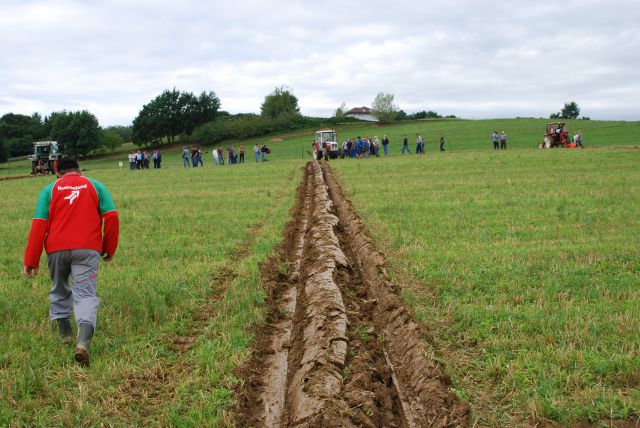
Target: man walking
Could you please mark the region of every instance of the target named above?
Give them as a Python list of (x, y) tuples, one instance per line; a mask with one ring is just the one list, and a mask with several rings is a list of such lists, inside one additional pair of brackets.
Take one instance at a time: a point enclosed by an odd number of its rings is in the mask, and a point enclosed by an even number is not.
[(212, 151), (213, 158), (214, 162), (214, 166), (218, 166), (219, 162), (219, 157), (218, 153), (217, 148), (214, 147)]
[(385, 157), (388, 157), (388, 152), (389, 140), (387, 135), (386, 134), (383, 136), (382, 143)]
[(420, 153), (424, 154), (424, 141), (423, 137), (419, 134), (416, 134), (416, 154)]
[(244, 144), (241, 143), (239, 149), (239, 163), (244, 163), (245, 159), (245, 148)]
[(499, 148), (499, 139), (497, 131), (494, 131), (494, 132), (491, 137), (491, 139), (493, 143), (493, 148), (496, 150), (500, 149)]
[(500, 136), (500, 149), (505, 149), (506, 151), (507, 145), (507, 136), (504, 130), (502, 130)]
[(194, 144), (191, 149), (191, 160), (193, 168), (196, 168), (198, 164), (197, 160), (198, 150), (197, 152), (197, 148)]
[(96, 292), (99, 259), (112, 261), (118, 244), (119, 230), (119, 217), (114, 203), (107, 189), (99, 182), (93, 179), (82, 177), (77, 160), (65, 157), (61, 162), (57, 181), (46, 186), (39, 195), (24, 256), (23, 273), (30, 279), (37, 273), (43, 245), (47, 254), (48, 266), (53, 286), (50, 292), (50, 319), (57, 322), (59, 334), (63, 343), (72, 343), (73, 333), (70, 317), (73, 311), (78, 327), (77, 341), (74, 353), (75, 361), (84, 366), (89, 366), (89, 346), (95, 330), (97, 310), (100, 302)]
[(202, 157), (203, 153), (201, 147), (202, 146), (197, 146), (197, 164), (199, 164), (202, 168), (203, 166), (203, 159)]
[(143, 158), (144, 158), (143, 154), (141, 150), (138, 150), (136, 154), (136, 169), (141, 170), (143, 167)]
[(579, 147), (584, 148), (583, 144), (582, 143), (582, 132), (580, 129), (577, 134), (576, 147)]
[(152, 155), (153, 161), (153, 167), (154, 169), (158, 169), (160, 167), (159, 164), (159, 153), (157, 149), (154, 151)]
[(445, 140), (442, 132), (440, 135), (439, 147), (441, 152), (444, 152), (445, 150), (444, 148)]
[(182, 159), (183, 157), (183, 167), (190, 167), (190, 152), (188, 147), (187, 146), (183, 146)]
[(129, 162), (130, 170), (135, 170), (136, 168), (136, 156), (134, 151), (130, 151), (128, 158)]
[(410, 154), (412, 153), (409, 151), (408, 140), (408, 139), (405, 134), (403, 137), (403, 142), (402, 153), (404, 156), (405, 150)]

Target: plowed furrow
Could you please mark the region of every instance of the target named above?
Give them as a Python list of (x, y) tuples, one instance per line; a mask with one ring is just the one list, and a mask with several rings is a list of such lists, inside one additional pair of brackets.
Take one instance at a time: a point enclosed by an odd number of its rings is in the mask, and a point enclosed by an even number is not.
[(468, 406), (449, 391), (447, 378), (433, 361), (426, 357), (420, 335), (421, 327), (399, 298), (387, 275), (385, 257), (375, 249), (362, 224), (324, 162), (309, 162), (306, 167), (303, 181), (298, 190), (298, 198), (280, 250), (282, 261), (286, 261), (289, 273), (286, 277), (273, 269), (264, 276), (272, 285), (270, 322), (258, 335), (259, 345), (244, 372), (245, 384), (238, 394), (238, 418), (241, 426), (295, 427), (348, 426), (361, 427), (433, 427), (465, 426), (468, 420)]

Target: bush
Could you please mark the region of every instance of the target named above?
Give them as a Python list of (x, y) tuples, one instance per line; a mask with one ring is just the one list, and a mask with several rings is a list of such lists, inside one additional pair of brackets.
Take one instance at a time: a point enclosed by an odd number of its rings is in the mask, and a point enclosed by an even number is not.
[[(244, 139), (264, 136), (278, 132), (284, 132), (292, 130), (314, 127), (321, 127), (333, 125), (339, 122), (339, 120), (335, 118), (316, 118), (301, 116), (292, 112), (288, 113), (285, 112), (274, 118), (268, 118), (262, 115), (250, 114), (241, 114), (219, 118), (214, 121), (206, 123), (195, 130), (190, 140), (199, 142), (200, 144), (211, 145), (234, 139)], [(345, 122), (342, 118), (340, 122)]]

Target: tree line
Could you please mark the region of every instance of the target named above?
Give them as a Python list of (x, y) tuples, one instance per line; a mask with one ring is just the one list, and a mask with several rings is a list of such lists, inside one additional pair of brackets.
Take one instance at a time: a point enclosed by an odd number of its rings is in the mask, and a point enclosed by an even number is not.
[(139, 146), (170, 144), (177, 140), (205, 144), (217, 143), (229, 139), (254, 137), (284, 130), (317, 125), (328, 119), (303, 117), (300, 113), (297, 97), (286, 87), (278, 87), (264, 98), (260, 114), (233, 114), (220, 110), (220, 100), (213, 91), (203, 92), (198, 95), (173, 89), (164, 91), (142, 107), (130, 126), (118, 126), (101, 128), (95, 115), (85, 110), (73, 112), (55, 112), (44, 118), (37, 113), (30, 116), (11, 113), (6, 114), (0, 118), (0, 161), (5, 161), (9, 158), (32, 154), (32, 141), (55, 140), (62, 144), (64, 155), (85, 156), (106, 151), (114, 151), (125, 141), (130, 141)]
[(138, 146), (155, 145), (176, 142), (176, 137), (180, 137), (180, 141), (201, 144), (213, 144), (232, 139), (241, 139), (266, 135), (272, 133), (317, 125), (321, 123), (327, 123), (327, 119), (305, 117), (301, 115), (297, 97), (286, 87), (276, 87), (273, 92), (266, 95), (260, 109), (260, 114), (244, 113), (232, 115), (225, 111), (220, 110), (220, 102), (214, 92), (203, 92), (197, 97), (190, 93), (185, 93), (175, 90), (165, 91), (143, 107), (133, 122), (133, 142)]
[[(319, 126), (326, 126), (352, 119), (345, 117), (345, 102), (340, 106), (332, 118), (314, 118), (301, 115), (297, 97), (287, 87), (276, 87), (273, 92), (266, 95), (260, 109), (260, 114), (231, 114), (220, 109), (220, 100), (213, 91), (204, 91), (198, 95), (173, 89), (164, 91), (142, 107), (130, 126), (101, 127), (95, 115), (86, 110), (71, 112), (64, 111), (52, 113), (44, 118), (36, 112), (30, 116), (10, 113), (0, 117), (0, 161), (5, 161), (9, 158), (32, 154), (32, 141), (55, 140), (62, 144), (64, 154), (71, 156), (85, 156), (107, 151), (114, 152), (124, 141), (130, 141), (140, 147), (174, 143), (179, 138), (181, 142), (191, 142), (201, 144), (216, 144), (226, 140), (256, 137), (289, 130)], [(394, 105), (394, 95), (379, 92), (372, 103), (373, 114), (381, 121), (390, 121), (424, 119), (455, 118), (454, 115), (443, 116), (434, 111), (424, 111), (408, 114)], [(577, 118), (581, 110), (575, 102), (565, 104), (561, 112), (552, 114), (551, 119)]]
[(0, 161), (5, 161), (11, 157), (25, 156), (33, 153), (32, 141), (54, 140), (63, 143), (64, 153), (71, 156), (85, 156), (96, 152), (101, 149), (114, 151), (126, 140), (131, 138), (130, 127), (114, 126), (116, 127), (101, 128), (96, 116), (86, 110), (72, 112), (63, 111), (52, 113), (44, 118), (36, 112), (30, 116), (20, 114), (8, 113), (0, 117)]

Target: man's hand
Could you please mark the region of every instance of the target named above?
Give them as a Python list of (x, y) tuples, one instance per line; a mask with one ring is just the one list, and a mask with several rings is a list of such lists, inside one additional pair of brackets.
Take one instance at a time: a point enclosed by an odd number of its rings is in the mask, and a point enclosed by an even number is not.
[(29, 278), (30, 279), (37, 274), (38, 270), (38, 267), (23, 266), (23, 274)]
[(113, 260), (114, 256), (113, 254), (104, 253), (102, 256), (104, 261), (109, 262)]

